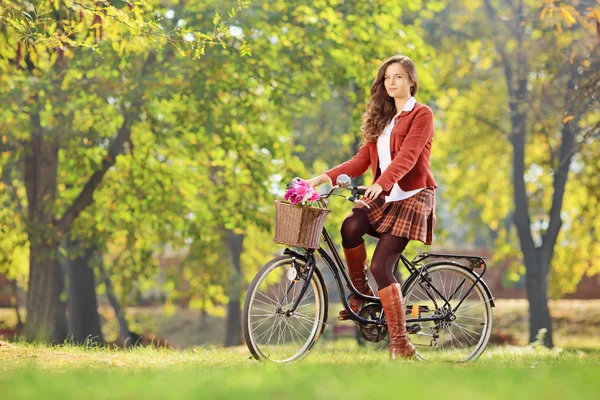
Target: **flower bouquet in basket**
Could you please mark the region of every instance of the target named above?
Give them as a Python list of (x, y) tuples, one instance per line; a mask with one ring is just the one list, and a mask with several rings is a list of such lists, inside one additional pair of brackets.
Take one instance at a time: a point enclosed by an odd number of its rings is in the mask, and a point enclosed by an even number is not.
[(286, 185), (287, 190), (284, 197), (285, 201), (276, 200), (275, 205), (276, 213), (274, 242), (295, 247), (312, 248), (319, 248), (320, 244), (320, 239), (325, 219), (330, 210), (325, 208), (317, 208), (312, 205), (317, 205), (320, 198), (319, 193), (305, 181), (295, 177), (291, 182)]
[(299, 204), (303, 206), (307, 205), (311, 205), (318, 200), (319, 200), (320, 196), (318, 192), (305, 181), (298, 178), (294, 178), (291, 182), (286, 185), (287, 190), (285, 194), (284, 199), (290, 201), (291, 204), (297, 205)]

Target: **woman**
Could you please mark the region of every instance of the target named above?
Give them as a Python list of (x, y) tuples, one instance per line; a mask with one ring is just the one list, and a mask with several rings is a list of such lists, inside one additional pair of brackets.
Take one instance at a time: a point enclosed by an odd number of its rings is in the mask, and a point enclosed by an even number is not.
[[(361, 127), (364, 144), (352, 159), (307, 181), (312, 186), (335, 182), (340, 174), (346, 174), (353, 178), (362, 175), (370, 166), (374, 176), (374, 183), (366, 189), (363, 199), (355, 204), (352, 211), (342, 224), (341, 232), (344, 254), (352, 282), (359, 292), (373, 296), (367, 280), (367, 255), (363, 235), (368, 234), (379, 238), (371, 263), (371, 270), (378, 287), (378, 295), (385, 313), (390, 337), (390, 359), (408, 358), (416, 356), (416, 349), (407, 336), (405, 310), (401, 289), (393, 274), (393, 267), (410, 240), (418, 240), (430, 246), (436, 219), (434, 195), (437, 186), (430, 167), (430, 155), (434, 131), (433, 113), (429, 107), (416, 102), (414, 96), (418, 88), (417, 74), (414, 62), (406, 56), (398, 55), (387, 59), (380, 67), (371, 89), (371, 97)], [(357, 313), (364, 302), (353, 295), (350, 299), (350, 307)], [(347, 310), (341, 310), (338, 320), (349, 319)]]

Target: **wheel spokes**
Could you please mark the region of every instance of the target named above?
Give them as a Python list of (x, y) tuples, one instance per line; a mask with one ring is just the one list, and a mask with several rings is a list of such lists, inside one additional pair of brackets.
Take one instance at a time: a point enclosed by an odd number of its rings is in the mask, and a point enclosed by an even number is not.
[[(491, 300), (483, 298), (481, 290), (474, 288), (469, 291), (475, 281), (472, 277), (456, 269), (444, 268), (438, 268), (428, 272), (431, 287), (425, 282), (415, 282), (408, 290), (405, 300), (406, 304), (427, 307), (431, 316), (441, 318), (436, 321), (427, 321), (421, 322), (421, 331), (416, 334), (410, 336), (413, 343), (419, 347), (419, 351), (427, 357), (460, 361), (467, 360), (477, 350), (484, 333), (487, 328), (487, 316), (486, 311), (487, 303)], [(463, 300), (455, 312), (450, 312)], [(451, 310), (446, 304), (446, 300), (450, 303)]]
[(265, 276), (255, 289), (248, 312), (248, 323), (250, 337), (259, 353), (271, 360), (283, 362), (291, 360), (299, 356), (306, 350), (319, 325), (320, 311), (321, 304), (317, 292), (314, 275), (294, 313), (289, 312), (298, 297), (305, 282), (305, 278), (301, 276), (292, 284), (287, 278), (286, 272), (291, 267), (291, 263), (284, 263), (275, 267)]

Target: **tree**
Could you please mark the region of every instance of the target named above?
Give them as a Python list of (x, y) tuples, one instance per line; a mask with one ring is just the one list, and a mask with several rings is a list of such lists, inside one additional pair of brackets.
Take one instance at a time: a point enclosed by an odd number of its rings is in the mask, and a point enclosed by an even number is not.
[[(475, 209), (489, 229), (489, 239), (496, 242), (498, 258), (520, 249), (525, 268), (516, 268), (516, 273), (524, 273), (530, 310), (530, 340), (534, 341), (541, 328), (546, 331), (544, 343), (552, 347), (552, 328), (548, 305), (548, 275), (561, 287), (554, 293), (569, 290), (585, 272), (596, 268), (586, 250), (573, 252), (581, 243), (598, 243), (599, 238), (591, 226), (597, 223), (598, 214), (585, 206), (593, 195), (578, 188), (578, 182), (589, 180), (589, 158), (582, 158), (582, 147), (595, 153), (598, 143), (593, 138), (597, 135), (598, 107), (593, 94), (588, 92), (578, 106), (574, 99), (581, 96), (582, 83), (598, 69), (598, 44), (590, 26), (573, 26), (561, 32), (555, 29), (556, 20), (537, 18), (542, 10), (527, 2), (494, 2), (486, 0), (454, 3), (442, 12), (436, 26), (430, 28), (431, 39), (449, 51), (441, 53), (450, 67), (443, 72), (442, 86), (447, 85), (447, 94), (437, 100), (445, 115), (446, 130), (441, 139), (448, 163), (443, 180), (453, 189), (447, 198), (457, 208), (463, 208), (464, 217)], [(586, 220), (587, 229), (579, 229), (579, 224)], [(451, 50), (458, 42), (464, 45)]]
[[(0, 64), (2, 74), (11, 78), (3, 81), (3, 104), (8, 104), (3, 121), (4, 143), (11, 148), (3, 161), (22, 166), (7, 189), (14, 192), (24, 185), (27, 195), (24, 217), (26, 222), (30, 253), (26, 335), (27, 339), (62, 340), (54, 334), (63, 330), (55, 329), (61, 317), (57, 307), (59, 275), (56, 263), (56, 254), (61, 239), (67, 235), (81, 212), (93, 202), (94, 193), (131, 140), (133, 127), (143, 118), (146, 96), (157, 91), (158, 83), (151, 75), (156, 72), (153, 68), (163, 61), (158, 50), (165, 44), (173, 44), (183, 53), (190, 48), (195, 57), (200, 57), (209, 43), (225, 44), (223, 40), (230, 36), (225, 22), (217, 15), (213, 20), (214, 29), (208, 34), (186, 28), (176, 28), (166, 34), (152, 14), (160, 7), (152, 4), (136, 7), (129, 3), (131, 14), (105, 2), (96, 7), (90, 2), (79, 3), (63, 2), (34, 4), (17, 1), (0, 10), (3, 31)], [(73, 149), (84, 149), (91, 174), (78, 178), (83, 182), (75, 191), (75, 196), (68, 202), (61, 198), (58, 184), (61, 156)], [(99, 56), (81, 47), (100, 51), (105, 60), (96, 66)], [(246, 4), (239, 2), (237, 10)], [(241, 51), (247, 52), (242, 42)]]

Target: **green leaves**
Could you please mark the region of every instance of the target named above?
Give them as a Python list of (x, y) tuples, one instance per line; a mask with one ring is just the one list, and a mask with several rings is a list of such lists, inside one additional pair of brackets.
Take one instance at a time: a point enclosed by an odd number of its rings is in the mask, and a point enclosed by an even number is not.
[[(563, 2), (544, 2), (541, 21), (526, 20), (523, 24), (524, 34), (521, 38), (501, 24), (496, 27), (480, 25), (480, 20), (487, 18), (479, 2), (463, 1), (450, 4), (440, 18), (445, 18), (438, 26), (430, 28), (426, 39), (437, 45), (440, 71), (439, 81), (444, 90), (436, 97), (443, 123), (436, 131), (432, 161), (439, 172), (442, 197), (472, 238), (495, 249), (495, 260), (517, 257), (522, 260), (521, 248), (514, 228), (513, 157), (523, 157), (525, 166), (524, 177), (532, 238), (538, 250), (546, 240), (556, 181), (560, 164), (566, 162), (563, 143), (570, 138), (564, 127), (575, 132), (587, 125), (593, 127), (598, 119), (598, 108), (589, 92), (582, 90), (585, 80), (593, 73), (580, 55), (587, 46), (588, 40), (581, 37), (584, 25), (557, 33), (553, 25), (559, 17), (569, 19), (561, 10), (572, 12)], [(555, 247), (550, 270), (550, 293), (556, 298), (574, 290), (582, 275), (598, 269), (588, 250), (600, 243), (600, 237), (593, 228), (599, 216), (585, 205), (596, 204), (595, 191), (581, 186), (592, 177), (586, 167), (594, 159), (574, 157), (560, 213), (563, 225)], [(524, 155), (513, 153), (513, 127), (517, 114), (523, 114), (526, 140)], [(596, 152), (598, 142), (589, 140), (571, 151)], [(499, 18), (517, 22), (509, 9), (498, 8)], [(511, 274), (524, 274), (522, 266), (512, 268)], [(525, 82), (518, 100), (514, 95), (519, 88), (519, 82)], [(587, 98), (583, 103), (573, 103), (574, 98)], [(571, 60), (565, 61), (564, 54), (572, 54)], [(464, 21), (455, 15), (470, 15)], [(599, 62), (594, 55), (590, 63)], [(531, 13), (536, 12), (532, 4)]]

